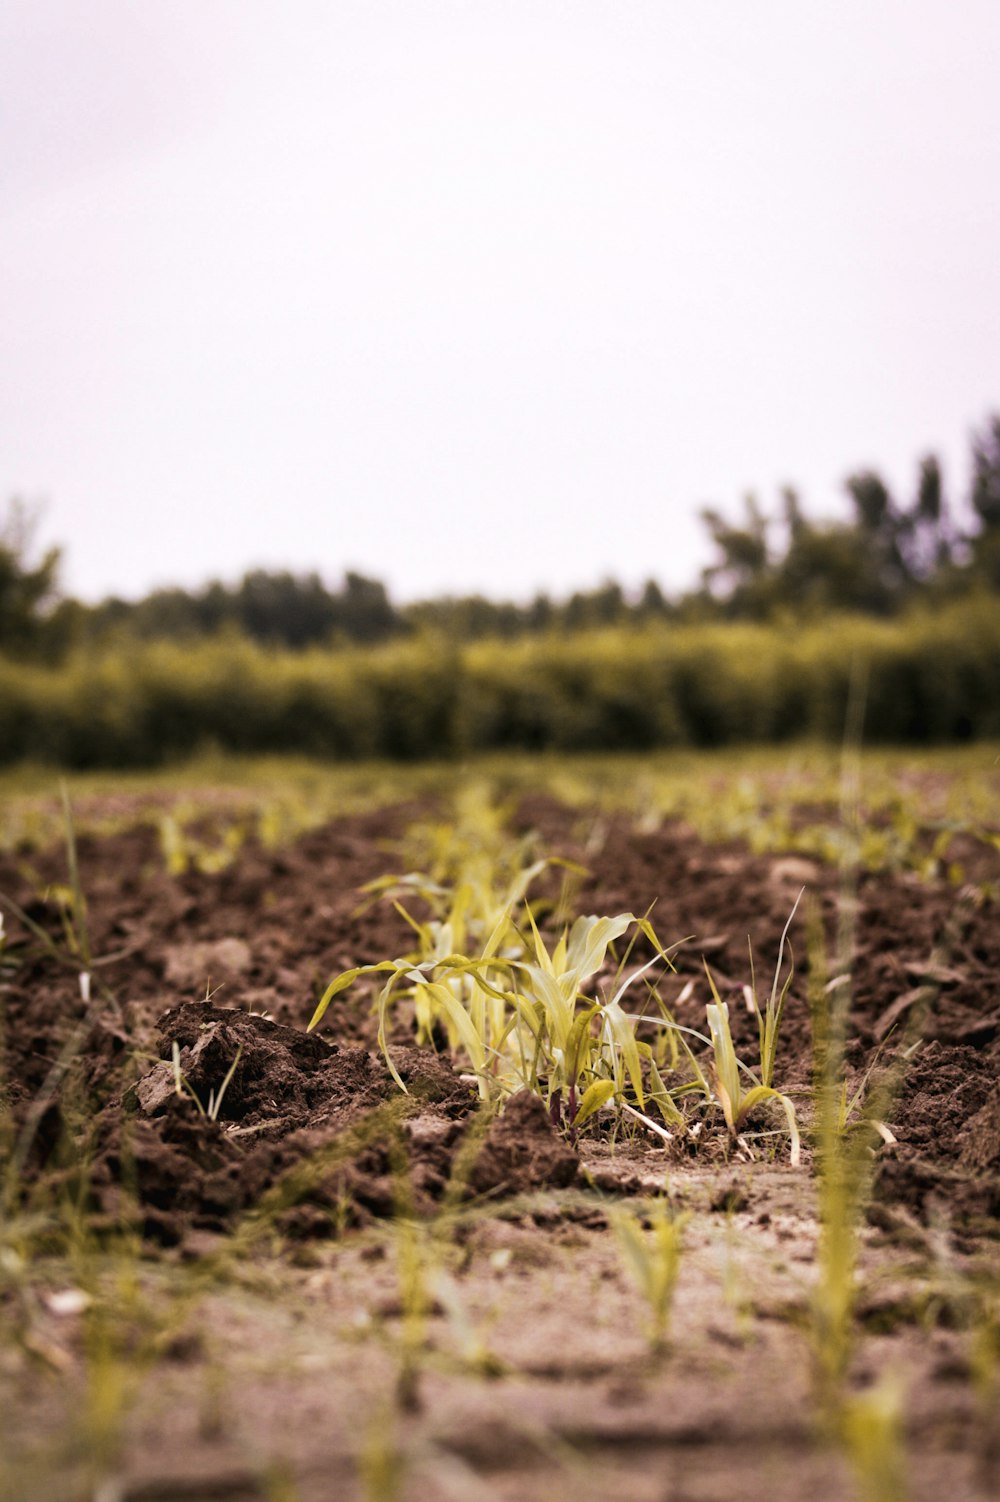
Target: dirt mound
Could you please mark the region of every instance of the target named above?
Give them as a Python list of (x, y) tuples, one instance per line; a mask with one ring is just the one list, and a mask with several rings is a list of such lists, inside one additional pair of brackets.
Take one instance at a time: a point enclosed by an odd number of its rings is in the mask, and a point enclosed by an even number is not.
[(951, 1046), (933, 1040), (921, 1046), (903, 1074), (893, 1114), (893, 1130), (900, 1145), (900, 1156), (918, 1155), (934, 1162), (955, 1164), (972, 1120), (985, 1105), (996, 1085), (996, 1061), (988, 1053), (966, 1046)]
[(959, 1244), (973, 1244), (977, 1235), (996, 1236), (1000, 1230), (1000, 1173), (975, 1174), (915, 1156), (911, 1158), (886, 1158), (880, 1165), (875, 1180), (875, 1194), (869, 1220), (892, 1231), (895, 1225), (893, 1216), (884, 1214), (886, 1205), (897, 1206), (911, 1212), (925, 1225), (937, 1224), (947, 1226)]
[(492, 1123), (469, 1177), (469, 1186), (476, 1193), (496, 1196), (520, 1193), (540, 1186), (567, 1187), (575, 1178), (578, 1167), (578, 1156), (557, 1133), (551, 1123), (542, 1101), (528, 1091), (521, 1091), (508, 1101), (502, 1115)]
[(1000, 1172), (1000, 1084), (995, 1082), (988, 1098), (980, 1110), (965, 1123), (960, 1136), (961, 1151), (960, 1156), (962, 1164), (971, 1169), (990, 1169)]
[(461, 1163), (458, 1156), (477, 1110), (476, 1096), (447, 1063), (426, 1050), (399, 1049), (393, 1062), (408, 1091), (402, 1095), (383, 1060), (359, 1046), (340, 1046), (253, 1014), (209, 1005), (186, 1004), (165, 1013), (157, 1026), (161, 1057), (104, 1116), (105, 1130), (92, 1175), (93, 1192), (108, 1215), (123, 1211), (122, 1186), (131, 1184), (146, 1236), (170, 1245), (192, 1230), (220, 1231), (249, 1216), (294, 1236), (329, 1236), (344, 1227), (411, 1206), (428, 1213), (454, 1180), (458, 1193), (496, 1197), (544, 1186), (565, 1186), (577, 1172), (577, 1153), (557, 1136), (539, 1099), (526, 1095), (515, 1099)]
[(252, 1013), (206, 1005), (188, 1004), (167, 1011), (158, 1023), (161, 1061), (141, 1078), (134, 1089), (141, 1109), (148, 1117), (158, 1115), (181, 1090), (220, 1123), (238, 1123), (245, 1128), (269, 1127), (281, 1136), (306, 1122), (319, 1108), (330, 1114), (354, 1106), (372, 1105), (384, 1098), (385, 1078), (376, 1078), (371, 1056), (363, 1048), (333, 1045), (320, 1038)]

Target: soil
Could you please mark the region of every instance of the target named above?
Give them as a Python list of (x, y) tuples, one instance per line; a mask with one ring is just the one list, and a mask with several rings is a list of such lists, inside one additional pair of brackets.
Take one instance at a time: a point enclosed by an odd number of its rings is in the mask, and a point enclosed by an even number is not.
[[(275, 852), (248, 841), (224, 871), (167, 874), (155, 829), (144, 825), (77, 839), (93, 974), (88, 1002), (66, 949), (66, 852), (20, 850), (0, 856), (0, 891), (25, 912), (28, 928), (8, 910), (0, 967), (6, 1104), (20, 1144), (25, 1213), (43, 1203), (84, 1204), (89, 1231), (83, 1270), (44, 1256), (2, 1305), (19, 1338), (0, 1347), (0, 1496), (29, 1499), (334, 1498), (629, 1498), (673, 1502), (856, 1495), (843, 1449), (817, 1433), (807, 1324), (819, 1226), (811, 1162), (793, 1170), (777, 1116), (731, 1143), (719, 1115), (671, 1140), (596, 1126), (572, 1141), (533, 1096), (521, 1095), (490, 1120), (471, 1082), (430, 1049), (416, 1049), (405, 1006), (395, 1012), (390, 1035), (401, 1094), (376, 1046), (371, 990), (361, 982), (336, 996), (316, 1033), (304, 1029), (332, 974), (406, 953), (412, 935), (391, 903), (364, 898), (362, 885), (400, 866), (399, 840), (426, 808), (412, 804), (338, 820)], [(743, 1001), (751, 945), (759, 983), (768, 989), (782, 933), (800, 889), (807, 889), (789, 931), (797, 965), (780, 1036), (779, 1085), (794, 1096), (807, 1128), (813, 1048), (809, 995), (825, 983), (809, 927), (821, 925), (829, 952), (848, 908), (853, 921), (847, 1061), (850, 1087), (894, 1059), (907, 1062), (887, 1115), (895, 1144), (880, 1147), (861, 1253), (858, 1341), (850, 1381), (862, 1393), (887, 1375), (903, 1383), (910, 1494), (985, 1500), (1000, 1489), (998, 1383), (974, 1382), (982, 1278), (996, 1306), (1000, 1253), (1000, 927), (990, 889), (869, 872), (845, 898), (837, 872), (798, 855), (751, 855), (741, 845), (707, 845), (682, 823), (644, 831), (623, 817), (586, 817), (545, 797), (522, 800), (513, 821), (545, 853), (582, 864), (576, 911), (652, 913), (663, 943), (686, 939), (661, 990), (684, 1025), (704, 1030), (706, 961), (729, 1008), (738, 1053), (753, 1060), (757, 1028)], [(114, 1453), (95, 1481), (93, 1427), (81, 1422), (98, 1386), (85, 1280), (121, 1276), (105, 1254), (124, 1222), (137, 1236), (127, 1330), (129, 1392)], [(662, 1194), (690, 1216), (668, 1350), (655, 1354), (614, 1234), (616, 1206)], [(408, 1253), (399, 1217), (422, 1228)], [(997, 885), (1000, 855), (979, 879)], [(555, 903), (559, 876), (537, 890)]]

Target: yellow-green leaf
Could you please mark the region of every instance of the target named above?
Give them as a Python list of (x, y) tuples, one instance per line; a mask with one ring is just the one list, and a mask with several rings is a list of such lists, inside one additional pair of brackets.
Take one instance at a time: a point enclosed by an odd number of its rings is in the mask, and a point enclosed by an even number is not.
[(593, 1082), (584, 1093), (573, 1121), (573, 1126), (579, 1126), (599, 1110), (613, 1096), (615, 1087), (613, 1081), (607, 1080), (599, 1080)]

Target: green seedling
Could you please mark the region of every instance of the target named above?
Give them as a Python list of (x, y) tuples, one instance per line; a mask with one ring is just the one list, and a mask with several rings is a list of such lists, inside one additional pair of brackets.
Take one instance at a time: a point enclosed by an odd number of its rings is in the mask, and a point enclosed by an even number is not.
[[(752, 1073), (737, 1057), (731, 1034), (727, 1004), (721, 1000), (713, 978), (706, 964), (706, 971), (714, 1000), (706, 1009), (714, 1057), (715, 1089), (731, 1136), (736, 1136), (751, 1113), (760, 1105), (771, 1100), (778, 1101), (785, 1113), (791, 1145), (791, 1161), (794, 1167), (800, 1163), (800, 1141), (794, 1105), (788, 1096), (754, 1078)], [(744, 1089), (743, 1076), (749, 1080), (749, 1088)]]
[[(363, 975), (387, 975), (377, 1000), (379, 1046), (400, 1089), (406, 1089), (394, 1066), (387, 1036), (388, 1017), (399, 994), (419, 995), (447, 1022), (455, 1053), (464, 1059), (484, 1100), (501, 1100), (524, 1087), (543, 1096), (555, 1119), (579, 1126), (611, 1099), (621, 1103), (630, 1091), (640, 1109), (644, 1106), (643, 1058), (651, 1059), (650, 1045), (637, 1041), (634, 1020), (620, 1005), (629, 987), (655, 964), (670, 962), (648, 919), (628, 913), (610, 917), (580, 917), (549, 952), (529, 910), (530, 940), (523, 940), (520, 957), (502, 956), (496, 951), (512, 926), (510, 912), (504, 911), (479, 956), (443, 955), (417, 963), (405, 959), (352, 968), (331, 981), (309, 1024), (315, 1028), (335, 996)], [(621, 961), (606, 999), (594, 995), (592, 983), (603, 969), (611, 944), (631, 930), (645, 935), (654, 949), (654, 957), (626, 977)], [(662, 1107), (668, 1096), (657, 1071), (652, 1084)]]
[(396, 1402), (406, 1412), (420, 1408), (419, 1378), (427, 1346), (427, 1320), (433, 1306), (433, 1298), (428, 1288), (427, 1269), (427, 1253), (423, 1228), (410, 1216), (399, 1216), (394, 1223), (394, 1238), (402, 1317), (400, 1345), (400, 1363), (396, 1387)]
[(803, 894), (801, 889), (782, 932), (772, 985), (764, 1011), (759, 1005), (754, 968), (752, 946), (750, 952), (751, 983), (749, 989), (749, 1000), (758, 1023), (761, 1085), (767, 1088), (773, 1086), (775, 1062), (785, 1001), (794, 975), (794, 966), (790, 952), (789, 972), (782, 986), (780, 982), (784, 954), (790, 928)]
[[(334, 997), (362, 976), (385, 976), (377, 1001), (379, 1046), (398, 1085), (405, 1088), (395, 1068), (388, 1041), (388, 1020), (399, 997), (412, 999), (419, 1042), (443, 1034), (453, 1056), (473, 1075), (482, 1100), (499, 1102), (524, 1087), (542, 1095), (555, 1118), (576, 1130), (611, 1101), (632, 1111), (643, 1108), (647, 1088), (663, 1116), (679, 1119), (650, 1047), (636, 1038), (635, 1022), (620, 1005), (628, 988), (654, 965), (670, 961), (647, 919), (627, 914), (579, 917), (550, 950), (542, 936), (526, 894), (534, 881), (554, 860), (529, 861), (526, 843), (503, 840), (497, 808), (475, 788), (467, 793), (454, 830), (424, 829), (419, 837), (428, 845), (430, 872), (381, 879), (368, 889), (390, 895), (418, 938), (415, 954), (345, 971), (330, 982), (313, 1013), (309, 1029), (318, 1025)], [(611, 946), (631, 931), (632, 939), (606, 995), (594, 994)], [(625, 965), (638, 934), (646, 935), (654, 957), (626, 977)], [(431, 909), (432, 919), (419, 924), (398, 901), (400, 891), (418, 895)], [(526, 927), (519, 927), (515, 915), (524, 904)]]
[(813, 1095), (820, 1224), (817, 1283), (813, 1298), (813, 1337), (815, 1376), (820, 1417), (827, 1426), (836, 1427), (849, 1362), (853, 1347), (859, 1224), (869, 1190), (873, 1165), (868, 1133), (852, 1128), (844, 1078), (844, 1043), (850, 995), (849, 955), (853, 945), (853, 904), (847, 899), (841, 902), (838, 975), (826, 982), (826, 954), (820, 917), (815, 905), (809, 913), (810, 1005), (813, 1023), (814, 1082)]
[(406, 1461), (395, 1437), (395, 1414), (387, 1403), (366, 1427), (363, 1441), (358, 1457), (358, 1466), (363, 1492), (364, 1502), (396, 1502), (401, 1495), (406, 1475)]
[(886, 1380), (870, 1390), (852, 1395), (843, 1401), (840, 1417), (840, 1438), (856, 1476), (862, 1502), (904, 1502), (908, 1494), (906, 1474), (902, 1391), (897, 1383)]
[(1000, 1283), (996, 1283), (982, 1293), (978, 1320), (970, 1347), (970, 1363), (974, 1385), (985, 1417), (991, 1422), (1000, 1401)]
[[(85, 1003), (90, 1001), (92, 975), (95, 967), (87, 920), (87, 905), (81, 884), (72, 814), (66, 783), (62, 782), (61, 787), (68, 872), (68, 883), (48, 888), (46, 895), (57, 901), (63, 932), (63, 946), (59, 945), (43, 927), (31, 917), (11, 898), (0, 895), (0, 904), (8, 909), (40, 945), (46, 954), (62, 967), (68, 967), (77, 975), (81, 997)], [(98, 962), (106, 964), (120, 957), (114, 954)]]
[[(47, 957), (61, 968), (68, 969), (76, 975), (81, 1000), (89, 1010), (93, 1005), (92, 994), (96, 987), (103, 1003), (115, 1012), (119, 1012), (118, 1002), (110, 990), (99, 982), (98, 971), (127, 957), (129, 950), (122, 950), (96, 957), (93, 952), (88, 925), (86, 899), (80, 877), (73, 816), (67, 786), (64, 780), (60, 785), (63, 813), (63, 833), (66, 847), (68, 874), (67, 883), (47, 888), (46, 896), (54, 899), (58, 905), (63, 933), (63, 943), (58, 942), (12, 898), (0, 893), (0, 911), (6, 908), (38, 944)], [(93, 1019), (88, 1009), (80, 1035), (84, 1037)], [(4, 927), (0, 917), (0, 935)]]
[(626, 1265), (645, 1301), (649, 1312), (649, 1342), (655, 1352), (663, 1351), (667, 1343), (671, 1311), (683, 1253), (683, 1231), (689, 1216), (674, 1214), (666, 1203), (661, 1200), (656, 1202), (642, 1215), (623, 1209), (615, 1210), (611, 1216), (611, 1223)]
[(176, 1040), (172, 1044), (171, 1065), (175, 1083), (175, 1095), (182, 1097), (187, 1096), (193, 1100), (199, 1112), (205, 1118), (216, 1123), (227, 1090), (232, 1080), (242, 1055), (242, 1045), (238, 1046), (235, 1055), (217, 1092), (212, 1088), (209, 1092), (208, 1102), (203, 1103), (195, 1090), (181, 1069), (179, 1045)]
[(162, 815), (159, 821), (160, 846), (167, 871), (170, 875), (179, 876), (192, 869), (206, 875), (217, 874), (229, 868), (238, 856), (250, 833), (247, 817), (230, 817), (219, 832), (214, 843), (197, 837), (184, 826), (182, 814), (177, 811)]
[[(855, 944), (857, 838), (860, 827), (860, 741), (864, 682), (856, 674), (842, 759), (841, 820), (845, 834), (833, 979), (828, 980), (825, 939), (818, 906), (814, 903), (808, 912), (809, 999), (813, 1028), (813, 1097), (820, 1228), (817, 1256), (818, 1275), (812, 1304), (812, 1337), (816, 1399), (821, 1424), (844, 1439), (843, 1419), (851, 1400), (845, 1394), (849, 1364), (854, 1347), (859, 1228), (870, 1195), (875, 1162), (874, 1141), (893, 1138), (885, 1122), (902, 1063), (873, 1083), (871, 1069), (849, 1099), (845, 1079), (845, 1044), (851, 996), (851, 960)], [(871, 1425), (881, 1421), (877, 1403), (861, 1422), (859, 1445)]]

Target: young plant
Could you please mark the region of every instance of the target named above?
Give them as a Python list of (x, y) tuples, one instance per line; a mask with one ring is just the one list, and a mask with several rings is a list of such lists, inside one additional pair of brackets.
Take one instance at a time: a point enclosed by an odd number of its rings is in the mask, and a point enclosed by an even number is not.
[[(88, 1010), (94, 1005), (92, 994), (95, 989), (100, 990), (102, 1002), (118, 1014), (118, 1002), (110, 990), (99, 982), (97, 971), (126, 957), (130, 950), (121, 950), (98, 957), (94, 955), (89, 931), (86, 900), (80, 875), (72, 810), (66, 785), (64, 781), (60, 785), (63, 810), (63, 828), (67, 857), (67, 883), (49, 886), (44, 895), (54, 900), (58, 906), (63, 935), (61, 944), (12, 898), (0, 892), (0, 910), (6, 908), (38, 944), (47, 957), (63, 969), (68, 969), (76, 975), (81, 1001)], [(85, 1034), (93, 1018), (89, 1011), (82, 1025)], [(0, 917), (0, 936), (3, 925)]]
[(674, 1214), (664, 1200), (658, 1200), (643, 1216), (624, 1209), (613, 1211), (611, 1221), (624, 1261), (646, 1302), (649, 1313), (649, 1341), (654, 1352), (661, 1352), (667, 1344), (671, 1311), (683, 1253), (683, 1232), (688, 1216)]
[(876, 1386), (862, 1393), (853, 1394), (844, 1401), (840, 1418), (840, 1438), (856, 1476), (862, 1502), (903, 1502), (907, 1495), (904, 1432), (903, 1395), (897, 1383), (884, 1379)]
[(238, 1046), (233, 1059), (217, 1091), (210, 1089), (207, 1102), (203, 1103), (190, 1081), (181, 1070), (179, 1045), (176, 1040), (172, 1044), (171, 1064), (175, 1085), (175, 1094), (180, 1097), (187, 1095), (194, 1101), (200, 1115), (208, 1120), (217, 1121), (225, 1095), (235, 1073), (242, 1055), (242, 1045)]
[[(752, 1073), (737, 1057), (730, 1029), (728, 1007), (721, 999), (711, 973), (705, 966), (714, 1001), (706, 1009), (714, 1057), (715, 1089), (731, 1136), (736, 1136), (751, 1113), (762, 1103), (775, 1099), (782, 1107), (786, 1117), (791, 1145), (791, 1162), (794, 1167), (800, 1163), (800, 1141), (794, 1105), (788, 1096), (756, 1079)], [(749, 1088), (744, 1089), (743, 1076), (749, 1080)]]
[(760, 1082), (765, 1087), (773, 1087), (775, 1061), (782, 1017), (786, 998), (794, 975), (794, 966), (790, 950), (789, 971), (783, 985), (779, 983), (789, 930), (804, 892), (804, 888), (799, 892), (782, 932), (772, 985), (764, 1011), (760, 1007), (757, 994), (752, 945), (750, 949), (751, 984), (748, 990), (748, 998), (758, 1024), (760, 1067)]
[[(520, 955), (498, 954), (502, 940), (515, 930), (510, 911), (505, 909), (478, 957), (451, 953), (415, 963), (405, 959), (352, 968), (330, 982), (308, 1026), (315, 1027), (336, 995), (363, 975), (387, 974), (378, 999), (378, 1042), (397, 1085), (406, 1090), (392, 1060), (386, 1027), (392, 1005), (401, 993), (419, 997), (446, 1022), (453, 1050), (473, 1072), (482, 1099), (501, 1099), (527, 1087), (545, 1100), (555, 1120), (578, 1126), (611, 1098), (621, 1105), (630, 1091), (641, 1112), (646, 1100), (642, 1058), (649, 1059), (653, 1090), (662, 1111), (671, 1109), (649, 1045), (636, 1039), (636, 1019), (624, 1012), (621, 1002), (629, 987), (655, 964), (670, 962), (648, 919), (627, 914), (580, 917), (549, 952), (529, 910), (530, 941), (522, 939)], [(655, 950), (653, 957), (626, 977), (623, 958), (610, 985), (611, 997), (595, 996), (593, 983), (604, 968), (610, 946), (630, 931), (644, 934)]]
[(841, 821), (845, 838), (842, 852), (841, 883), (833, 977), (827, 981), (827, 953), (820, 913), (814, 904), (808, 915), (809, 997), (813, 1028), (813, 1097), (820, 1226), (817, 1282), (813, 1297), (812, 1328), (816, 1399), (821, 1422), (851, 1448), (846, 1380), (855, 1338), (856, 1274), (860, 1223), (870, 1194), (875, 1163), (873, 1137), (892, 1140), (884, 1120), (898, 1084), (898, 1072), (889, 1071), (871, 1088), (868, 1073), (849, 1101), (845, 1079), (846, 1032), (851, 998), (851, 962), (855, 946), (856, 884), (860, 831), (860, 741), (864, 696), (864, 681), (857, 671), (852, 675), (851, 696), (841, 769)]

